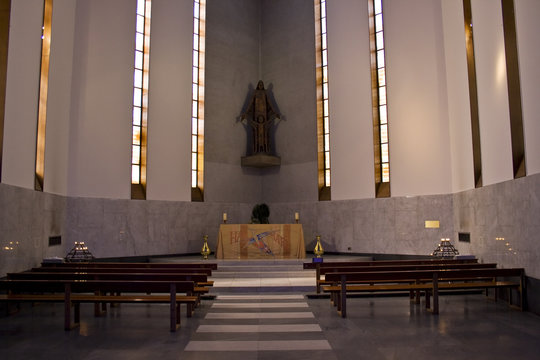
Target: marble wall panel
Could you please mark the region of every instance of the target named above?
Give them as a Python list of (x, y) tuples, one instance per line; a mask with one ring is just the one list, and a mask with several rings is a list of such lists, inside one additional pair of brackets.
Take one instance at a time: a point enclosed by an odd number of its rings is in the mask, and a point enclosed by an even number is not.
[[(540, 175), (533, 175), (525, 178), (450, 195), (436, 195), (413, 197), (314, 202), (284, 202), (270, 203), (270, 222), (275, 223), (294, 223), (294, 213), (298, 211), (304, 231), (306, 250), (311, 252), (315, 245), (315, 237), (320, 234), (323, 247), (327, 252), (419, 255), (428, 254), (435, 249), (441, 238), (449, 238), (461, 254), (474, 254), (483, 262), (497, 262), (503, 267), (524, 266), (529, 276), (540, 278), (540, 220)], [(68, 198), (0, 184), (0, 272), (19, 271), (39, 264), (43, 258), (55, 256), (64, 257), (77, 241), (84, 241), (95, 257), (119, 257), (198, 253), (202, 247), (203, 235), (208, 235), (210, 249), (215, 249), (223, 212), (227, 213), (229, 223), (248, 223), (254, 203), (208, 203), (78, 198)], [(424, 220), (440, 220), (440, 229), (425, 229)], [(48, 238), (57, 235), (62, 235), (62, 245), (49, 247)], [(470, 232), (471, 243), (458, 242), (458, 232)]]
[(496, 262), (503, 267), (510, 267), (515, 266), (524, 267), (528, 276), (539, 278), (540, 274), (539, 260), (540, 222), (538, 215), (540, 211), (540, 204), (538, 200), (540, 192), (540, 173), (522, 178), (459, 193), (453, 195), (454, 201), (454, 232), (469, 232), (471, 236), (471, 244), (457, 243), (458, 250), (465, 248), (478, 257), (482, 262)]
[[(321, 202), (316, 206), (317, 210), (316, 219), (316, 226), (314, 230), (316, 232), (315, 236), (321, 236), (321, 243), (325, 251), (335, 252), (339, 247), (336, 241), (335, 231), (336, 227), (335, 223), (336, 217), (333, 215), (340, 210), (338, 210), (339, 205), (338, 202), (326, 202)], [(314, 240), (313, 242), (308, 244), (310, 250), (315, 244)]]
[(65, 244), (49, 246), (49, 236), (61, 235), (64, 227), (65, 199), (56, 195), (26, 190), (18, 187), (0, 184), (0, 276), (8, 272), (24, 270), (38, 265), (44, 257), (63, 256)]

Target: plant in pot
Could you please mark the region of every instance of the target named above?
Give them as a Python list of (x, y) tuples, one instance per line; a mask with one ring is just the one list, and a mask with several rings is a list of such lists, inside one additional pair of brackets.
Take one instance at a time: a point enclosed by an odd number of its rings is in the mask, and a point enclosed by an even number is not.
[(268, 224), (269, 222), (269, 218), (270, 212), (269, 208), (266, 204), (262, 203), (263, 204), (259, 204), (255, 205), (252, 211), (251, 219), (251, 223), (254, 224)]

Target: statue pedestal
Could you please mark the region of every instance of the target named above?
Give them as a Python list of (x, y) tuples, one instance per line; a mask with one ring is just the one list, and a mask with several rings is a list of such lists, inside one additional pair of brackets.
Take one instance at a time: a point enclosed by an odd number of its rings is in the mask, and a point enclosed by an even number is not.
[(257, 154), (255, 155), (247, 156), (241, 158), (241, 166), (250, 167), (264, 168), (265, 167), (280, 166), (281, 162), (280, 157), (263, 154)]

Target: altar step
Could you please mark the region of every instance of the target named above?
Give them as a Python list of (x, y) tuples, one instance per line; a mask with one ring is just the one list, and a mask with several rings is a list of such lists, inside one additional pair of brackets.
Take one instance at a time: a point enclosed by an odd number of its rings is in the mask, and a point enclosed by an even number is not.
[[(218, 264), (218, 270), (213, 271), (211, 279), (215, 282), (210, 291), (209, 297), (214, 297), (219, 294), (244, 293), (264, 293), (277, 292), (282, 293), (286, 292), (315, 293), (316, 287), (315, 270), (303, 270), (303, 262), (311, 262), (312, 254), (305, 259), (219, 259), (211, 258), (204, 260), (198, 256), (167, 257), (151, 260), (157, 262), (199, 262), (203, 261), (214, 262)], [(325, 255), (325, 260), (334, 261), (371, 260), (371, 257), (360, 256), (356, 255), (345, 256)]]
[(228, 261), (224, 262), (218, 262), (218, 270), (212, 273), (212, 278), (214, 285), (211, 293), (224, 294), (222, 293), (283, 292), (313, 292), (316, 286), (314, 270), (303, 270), (303, 261), (293, 261), (285, 260), (278, 263), (271, 261), (264, 260), (258, 261)]

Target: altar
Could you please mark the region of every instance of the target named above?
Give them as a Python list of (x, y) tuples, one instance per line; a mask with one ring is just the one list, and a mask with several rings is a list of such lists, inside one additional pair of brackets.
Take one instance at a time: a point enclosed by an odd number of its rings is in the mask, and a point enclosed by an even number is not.
[(303, 233), (303, 229), (301, 224), (221, 224), (220, 226), (216, 252), (216, 259), (286, 259), (290, 258), (301, 259), (305, 258), (305, 249)]

